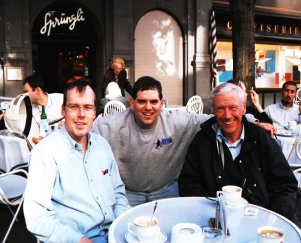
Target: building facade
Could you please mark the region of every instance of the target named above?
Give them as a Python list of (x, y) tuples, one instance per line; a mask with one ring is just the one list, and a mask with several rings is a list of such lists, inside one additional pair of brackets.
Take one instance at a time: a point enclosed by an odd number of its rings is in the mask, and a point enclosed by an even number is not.
[[(103, 75), (113, 57), (121, 57), (125, 59), (128, 78), (132, 84), (140, 77), (145, 75), (153, 76), (162, 82), (164, 96), (170, 105), (184, 105), (192, 95), (197, 94), (202, 97), (205, 105), (204, 112), (210, 112), (210, 97), (211, 83), (210, 58), (208, 48), (209, 24), (209, 15), (212, 8), (216, 9), (217, 24), (218, 58), (220, 63), (224, 62), (225, 68), (220, 68), (218, 72), (218, 81), (224, 81), (232, 72), (227, 66), (231, 58), (231, 30), (224, 30), (219, 21), (221, 19), (229, 20), (229, 1), (193, 0), (106, 0), (99, 1), (91, 0), (2, 0), (0, 4), (0, 55), (1, 59), (0, 80), (0, 96), (15, 96), (22, 92), (22, 81), (24, 77), (35, 73), (40, 75), (44, 80), (48, 92), (61, 92), (63, 86), (69, 78), (86, 78), (91, 80), (97, 92), (97, 97), (101, 97)], [(295, 22), (294, 26), (299, 26), (301, 13), (300, 4), (297, 0), (285, 1), (285, 6), (281, 6), (281, 1), (261, 1), (257, 0), (256, 14), (273, 17), (284, 17)], [(270, 55), (274, 49), (258, 46), (257, 50), (263, 50), (264, 54), (257, 55)], [(300, 48), (300, 35), (294, 37), (294, 46)], [(280, 54), (275, 53), (275, 62), (274, 77), (280, 63), (276, 60)], [(258, 73), (263, 75), (267, 74), (264, 69), (270, 68), (263, 65)], [(265, 44), (275, 38), (271, 35), (260, 44)], [(297, 77), (296, 66), (292, 74)], [(284, 44), (289, 40), (284, 38)], [(301, 26), (297, 32), (301, 33)], [(279, 70), (278, 77), (282, 75)]]

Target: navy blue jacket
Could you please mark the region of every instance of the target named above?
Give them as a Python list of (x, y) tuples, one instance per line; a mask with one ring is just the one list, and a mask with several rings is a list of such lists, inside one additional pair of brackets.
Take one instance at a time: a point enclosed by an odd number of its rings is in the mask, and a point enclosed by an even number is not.
[[(292, 220), (296, 203), (297, 182), (294, 175), (279, 146), (263, 129), (249, 122), (243, 117), (243, 121), (245, 132), (245, 138), (241, 147), (239, 169), (242, 182), (246, 177), (246, 182), (243, 189), (243, 196), (250, 203), (258, 205), (274, 211)], [(216, 118), (214, 117), (201, 125), (202, 127), (201, 131), (197, 133), (188, 150), (182, 170), (179, 177), (179, 190), (181, 196), (203, 196), (216, 197), (216, 191), (219, 191), (223, 185), (223, 168), (220, 156), (217, 149), (216, 134), (212, 126), (216, 122)]]

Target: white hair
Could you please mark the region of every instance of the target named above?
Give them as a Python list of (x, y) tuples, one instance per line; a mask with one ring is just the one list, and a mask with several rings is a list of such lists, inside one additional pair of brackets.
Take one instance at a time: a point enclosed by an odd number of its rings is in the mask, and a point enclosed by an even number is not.
[(221, 94), (227, 94), (232, 92), (234, 90), (241, 101), (243, 105), (245, 101), (245, 92), (238, 86), (234, 84), (230, 83), (223, 83), (215, 88), (212, 92), (211, 97), (212, 95), (212, 104), (214, 107), (214, 100), (216, 95)]
[(105, 91), (105, 98), (111, 100), (115, 99), (122, 96), (121, 90), (116, 82), (113, 81), (109, 83)]

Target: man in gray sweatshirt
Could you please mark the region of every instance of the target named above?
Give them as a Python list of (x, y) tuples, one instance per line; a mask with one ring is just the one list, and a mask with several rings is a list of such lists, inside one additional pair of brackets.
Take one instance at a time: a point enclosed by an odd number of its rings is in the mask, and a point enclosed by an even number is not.
[[(177, 179), (183, 164), (188, 147), (195, 135), (200, 129), (200, 124), (209, 119), (213, 115), (198, 115), (181, 111), (162, 109), (164, 103), (161, 84), (160, 82), (151, 77), (146, 76), (138, 79), (135, 83), (133, 89), (133, 96), (130, 102), (130, 108), (122, 112), (103, 117), (99, 116), (94, 122), (92, 131), (100, 134), (107, 139), (112, 148), (116, 160), (118, 165), (120, 174), (126, 188), (126, 194), (131, 206), (138, 205), (147, 202), (165, 198), (175, 197), (179, 197)], [(250, 121), (254, 121), (251, 117)]]

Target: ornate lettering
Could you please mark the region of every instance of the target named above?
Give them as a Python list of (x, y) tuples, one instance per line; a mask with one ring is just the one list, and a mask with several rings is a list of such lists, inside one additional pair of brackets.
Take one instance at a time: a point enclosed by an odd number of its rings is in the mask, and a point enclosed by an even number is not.
[[(271, 25), (273, 24), (254, 23), (254, 31), (258, 33), (261, 32), (259, 33), (278, 34), (295, 35), (299, 34), (299, 26), (278, 25), (277, 24), (273, 25)], [(226, 26), (227, 30), (232, 30), (232, 22), (230, 19), (228, 22), (227, 20)]]
[(72, 31), (75, 27), (76, 23), (80, 21), (84, 21), (85, 19), (83, 10), (80, 7), (77, 11), (76, 15), (74, 14), (73, 14), (70, 16), (66, 16), (65, 13), (61, 13), (60, 16), (61, 17), (53, 17), (51, 13), (49, 12), (46, 13), (44, 17), (44, 26), (40, 29), (40, 33), (43, 34), (47, 33), (47, 37), (48, 36), (51, 34), (51, 30), (58, 26), (63, 25), (68, 25), (69, 23), (69, 30), (71, 30)]
[(227, 29), (232, 30), (232, 21), (227, 21)]
[(297, 27), (293, 28), (295, 29), (295, 34), (298, 34), (299, 30), (299, 28)]

